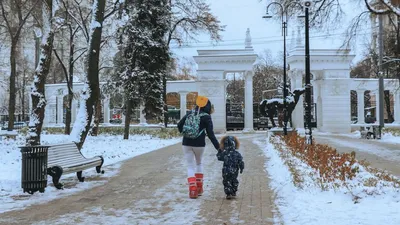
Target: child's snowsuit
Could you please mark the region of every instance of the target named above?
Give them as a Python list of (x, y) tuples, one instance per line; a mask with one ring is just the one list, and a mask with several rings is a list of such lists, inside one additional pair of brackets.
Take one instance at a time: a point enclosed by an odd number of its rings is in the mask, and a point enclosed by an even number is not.
[(218, 160), (224, 162), (222, 170), (223, 183), (224, 187), (224, 191), (227, 196), (236, 196), (236, 191), (237, 193), (239, 183), (237, 179), (239, 171), (239, 169), (242, 174), (244, 166), (243, 158), (240, 153), (236, 150), (234, 141), (233, 137), (230, 136), (226, 138), (224, 146), (224, 150), (219, 150), (217, 154)]

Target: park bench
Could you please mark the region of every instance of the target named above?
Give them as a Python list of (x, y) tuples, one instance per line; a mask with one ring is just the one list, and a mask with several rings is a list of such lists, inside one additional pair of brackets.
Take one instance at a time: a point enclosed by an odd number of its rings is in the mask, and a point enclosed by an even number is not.
[(104, 160), (102, 156), (97, 156), (89, 159), (84, 157), (79, 150), (77, 146), (74, 142), (62, 144), (51, 145), (48, 150), (48, 159), (47, 174), (52, 176), (52, 180), (54, 185), (57, 189), (62, 189), (63, 185), (59, 181), (62, 174), (75, 173), (76, 171), (79, 182), (84, 182), (84, 177), (82, 177), (82, 170), (94, 167), (96, 168), (97, 173), (104, 173), (104, 170), (101, 170)]
[(4, 138), (8, 139), (12, 139), (15, 140), (17, 136), (17, 134), (12, 134), (4, 133), (0, 133), (0, 140), (2, 140)]

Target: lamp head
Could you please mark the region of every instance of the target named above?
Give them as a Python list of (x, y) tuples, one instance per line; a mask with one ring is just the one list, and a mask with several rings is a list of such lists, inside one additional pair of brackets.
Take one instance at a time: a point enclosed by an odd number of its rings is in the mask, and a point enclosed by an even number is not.
[(266, 15), (261, 18), (263, 18), (267, 19), (272, 18), (272, 15), (268, 14), (268, 11)]

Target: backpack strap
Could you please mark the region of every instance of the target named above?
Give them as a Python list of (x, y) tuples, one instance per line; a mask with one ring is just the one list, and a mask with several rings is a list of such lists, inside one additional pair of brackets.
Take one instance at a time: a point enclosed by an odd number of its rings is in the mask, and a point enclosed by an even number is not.
[[(210, 114), (203, 112), (198, 114), (200, 118), (203, 116), (208, 115)], [(199, 137), (204, 131), (205, 133), (206, 128), (204, 128), (199, 132)]]

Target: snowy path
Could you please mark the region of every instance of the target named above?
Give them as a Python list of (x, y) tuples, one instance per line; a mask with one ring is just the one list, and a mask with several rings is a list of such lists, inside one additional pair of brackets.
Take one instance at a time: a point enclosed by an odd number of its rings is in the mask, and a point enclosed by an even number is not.
[(348, 152), (355, 151), (358, 159), (365, 159), (370, 162), (372, 167), (378, 168), (385, 169), (389, 171), (396, 176), (400, 177), (400, 144), (395, 144), (387, 143), (383, 141), (375, 140), (370, 140), (362, 139), (354, 137), (350, 137), (342, 135), (322, 135), (316, 134), (312, 137), (314, 137), (317, 143), (330, 145), (332, 147), (336, 148), (340, 152)]
[(90, 190), (44, 204), (32, 206), (24, 210), (7, 212), (0, 215), (0, 224), (153, 224), (272, 224), (273, 198), (273, 193), (268, 186), (268, 176), (264, 170), (265, 158), (262, 150), (257, 146), (253, 144), (253, 139), (265, 138), (265, 134), (259, 135), (238, 135), (242, 143), (241, 152), (245, 158), (246, 168), (240, 179), (238, 196), (236, 200), (227, 201), (223, 192), (221, 173), (222, 162), (218, 162), (215, 156), (216, 153), (210, 142), (207, 146), (205, 156), (205, 194), (198, 199), (194, 200), (188, 198), (186, 180), (186, 173), (180, 144), (171, 146), (139, 156), (125, 162), (120, 169), (120, 173), (111, 179), (105, 185), (96, 187)]

